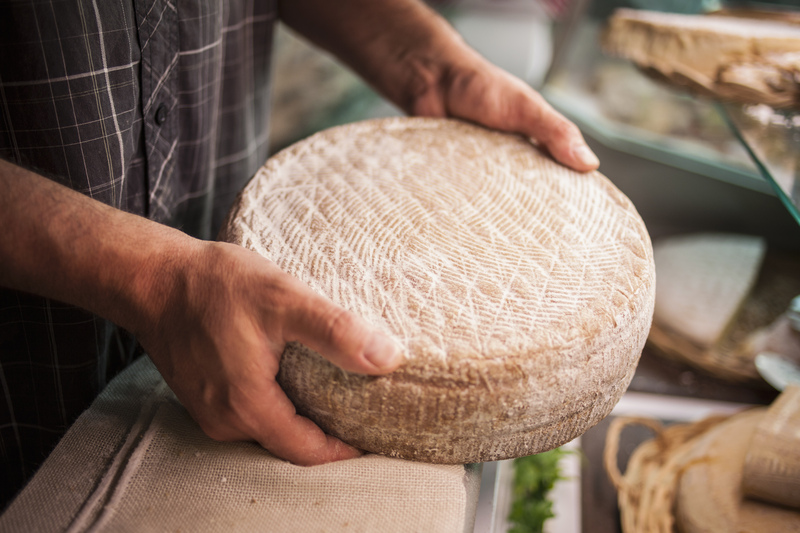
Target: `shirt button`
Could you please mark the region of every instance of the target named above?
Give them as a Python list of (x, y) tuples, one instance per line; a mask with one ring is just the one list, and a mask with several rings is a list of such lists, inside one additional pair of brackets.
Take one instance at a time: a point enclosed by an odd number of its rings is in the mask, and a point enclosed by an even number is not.
[(166, 121), (168, 113), (168, 110), (166, 105), (162, 103), (156, 109), (154, 118), (157, 125), (163, 125)]

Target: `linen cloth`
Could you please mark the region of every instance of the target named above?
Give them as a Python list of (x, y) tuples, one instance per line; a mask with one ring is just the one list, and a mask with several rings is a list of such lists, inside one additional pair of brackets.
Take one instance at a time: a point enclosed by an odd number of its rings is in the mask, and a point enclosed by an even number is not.
[[(58, 182), (114, 207), (171, 225), (199, 238), (211, 238), (236, 194), (266, 159), (269, 107), (270, 48), (276, 12), (276, 0), (35, 0), (0, 2), (0, 157), (34, 170)], [(135, 338), (110, 323), (75, 307), (23, 293), (0, 289), (0, 480), (0, 508), (31, 473), (73, 421), (83, 411), (111, 377), (137, 355)]]
[(253, 443), (217, 443), (206, 436), (172, 394), (148, 358), (143, 357), (114, 379), (86, 412), (75, 423), (36, 475), (0, 518), (0, 531), (93, 531), (292, 532), (472, 532), (481, 474), (477, 465), (440, 465), (408, 461), (374, 455), (312, 467), (296, 466), (276, 458)]

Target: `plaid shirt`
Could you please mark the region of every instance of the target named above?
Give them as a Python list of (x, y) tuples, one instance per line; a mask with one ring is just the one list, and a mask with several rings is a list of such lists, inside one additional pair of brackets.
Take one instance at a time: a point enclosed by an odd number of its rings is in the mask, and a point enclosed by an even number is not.
[[(273, 25), (276, 18), (275, 0), (139, 0), (128, 1), (70, 0), (4, 1), (0, 2), (0, 157), (28, 168), (105, 203), (178, 228), (201, 239), (212, 237), (236, 194), (267, 157), (269, 63)], [(135, 357), (137, 343), (127, 332), (96, 316), (69, 305), (10, 290), (0, 290), (0, 506), (18, 490), (72, 422), (84, 410), (109, 379)]]

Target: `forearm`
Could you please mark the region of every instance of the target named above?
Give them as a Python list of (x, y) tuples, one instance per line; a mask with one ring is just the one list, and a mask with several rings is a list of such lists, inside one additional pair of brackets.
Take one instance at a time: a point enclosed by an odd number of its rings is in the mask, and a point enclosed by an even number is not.
[(335, 54), (390, 100), (409, 113), (421, 114), (414, 104), (424, 93), (442, 85), (443, 80), (458, 63), (480, 60), (446, 21), (419, 0), (344, 0), (337, 2), (326, 0), (281, 0), (280, 5), (280, 17), (286, 24), (319, 46)]
[(0, 285), (40, 295), (82, 307), (132, 330), (160, 303), (158, 299), (166, 295), (165, 286), (161, 286), (174, 271), (171, 265), (184, 260), (193, 249), (194, 240), (177, 231), (140, 217), (117, 210), (8, 162), (0, 160), (0, 227), (5, 228), (0, 234)]

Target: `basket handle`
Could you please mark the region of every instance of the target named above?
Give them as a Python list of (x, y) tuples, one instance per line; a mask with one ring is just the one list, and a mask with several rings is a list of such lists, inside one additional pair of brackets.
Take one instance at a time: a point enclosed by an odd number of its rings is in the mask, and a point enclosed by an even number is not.
[(612, 483), (618, 491), (626, 483), (617, 463), (617, 458), (620, 440), (622, 432), (628, 426), (638, 425), (646, 427), (650, 429), (658, 436), (663, 430), (663, 425), (657, 420), (649, 418), (637, 417), (620, 417), (614, 419), (611, 423), (607, 433), (603, 458), (604, 467)]

